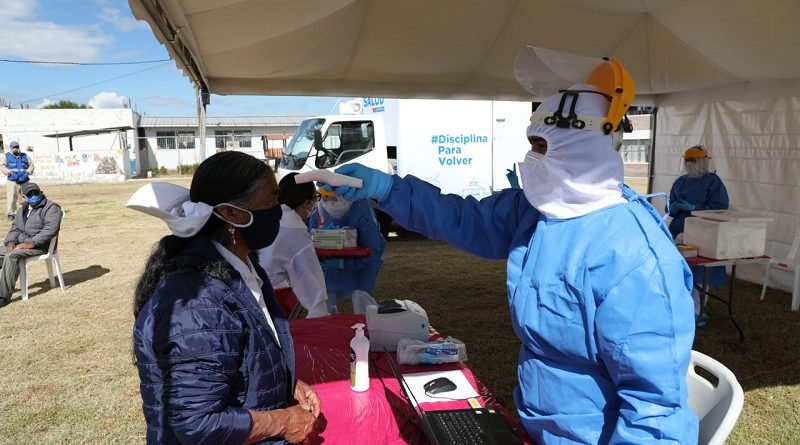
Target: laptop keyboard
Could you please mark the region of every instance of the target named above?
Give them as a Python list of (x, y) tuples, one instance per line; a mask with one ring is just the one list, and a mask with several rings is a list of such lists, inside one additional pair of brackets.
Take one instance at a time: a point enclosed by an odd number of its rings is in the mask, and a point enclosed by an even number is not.
[(450, 443), (460, 445), (483, 445), (488, 443), (482, 437), (483, 430), (474, 417), (473, 413), (466, 411), (438, 412), (433, 411), (429, 411), (424, 414), (437, 420), (442, 431)]

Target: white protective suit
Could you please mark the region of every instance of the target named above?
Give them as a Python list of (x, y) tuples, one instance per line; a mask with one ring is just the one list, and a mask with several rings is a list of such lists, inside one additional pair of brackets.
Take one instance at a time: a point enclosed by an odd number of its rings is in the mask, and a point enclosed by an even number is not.
[(323, 272), (313, 246), (313, 242), (306, 225), (298, 214), (292, 209), (285, 205), (281, 205), (283, 213), (280, 223), (280, 230), (277, 238), (271, 245), (259, 251), (259, 262), (268, 274), (273, 288), (278, 289), (291, 287), (302, 306), (308, 310), (307, 318), (312, 318), (328, 315), (327, 304), (327, 294)]

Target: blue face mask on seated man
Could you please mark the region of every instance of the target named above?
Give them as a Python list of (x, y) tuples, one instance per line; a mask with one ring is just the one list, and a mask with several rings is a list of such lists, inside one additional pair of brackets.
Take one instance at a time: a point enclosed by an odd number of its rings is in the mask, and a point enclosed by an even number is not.
[(26, 200), (30, 206), (35, 206), (42, 202), (45, 196), (41, 193), (35, 193), (26, 197)]

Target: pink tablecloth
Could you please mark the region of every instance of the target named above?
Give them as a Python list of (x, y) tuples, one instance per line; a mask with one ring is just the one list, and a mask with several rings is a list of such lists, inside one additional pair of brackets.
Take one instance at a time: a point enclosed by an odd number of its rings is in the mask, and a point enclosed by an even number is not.
[[(312, 443), (329, 445), (346, 444), (394, 445), (399, 444), (423, 444), (427, 443), (416, 416), (405, 401), (383, 353), (370, 352), (370, 390), (361, 393), (353, 392), (349, 385), (349, 342), (353, 334), (352, 324), (365, 321), (362, 315), (335, 315), (322, 318), (291, 320), (290, 325), (295, 345), (298, 378), (314, 386), (322, 401), (322, 413), (318, 427), (318, 435)], [(487, 388), (475, 378), (469, 368), (459, 364), (442, 365), (401, 365), (400, 370), (403, 374), (423, 371), (461, 369), (480, 395), (478, 399), (482, 406), (494, 406), (503, 413), (517, 432), (528, 444), (532, 443), (518, 422), (505, 408), (498, 406), (495, 398)], [(443, 401), (435, 403), (422, 403), (422, 408), (427, 410), (469, 408), (467, 401)], [(442, 337), (434, 330), (431, 334), (432, 339)]]

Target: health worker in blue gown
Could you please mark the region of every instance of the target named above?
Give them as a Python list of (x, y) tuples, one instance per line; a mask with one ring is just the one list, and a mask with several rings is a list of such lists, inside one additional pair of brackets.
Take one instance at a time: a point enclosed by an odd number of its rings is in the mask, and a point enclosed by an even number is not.
[[(512, 326), (522, 343), (518, 366), (518, 385), (514, 394), (520, 420), (531, 437), (539, 444), (695, 444), (698, 438), (698, 418), (689, 405), (686, 379), (695, 328), (690, 294), (691, 274), (657, 212), (648, 202), (623, 184), (623, 165), (617, 150), (622, 138), (618, 127), (633, 96), (633, 82), (616, 60), (602, 62), (594, 71), (611, 69), (625, 74), (625, 93), (591, 75), (585, 84), (577, 84), (547, 99), (533, 114), (526, 132), (532, 147), (519, 167), (522, 189), (506, 189), (483, 199), (441, 194), (439, 189), (411, 175), (399, 178), (357, 164), (342, 166), (335, 171), (362, 179), (364, 188), (329, 187), (349, 199), (372, 198), (402, 226), (484, 258), (507, 259), (507, 284)], [(606, 133), (600, 123), (613, 121), (617, 130)]]
[(386, 241), (380, 231), (380, 227), (370, 201), (365, 199), (351, 201), (321, 189), (322, 198), (319, 205), (309, 216), (309, 230), (316, 228), (324, 228), (329, 229), (347, 227), (355, 228), (357, 232), (357, 246), (362, 247), (369, 247), (372, 251), (370, 256), (362, 258), (331, 258), (321, 260), (328, 296), (327, 305), (329, 313), (338, 313), (337, 302), (348, 297), (352, 298), (353, 312), (357, 314), (365, 314), (367, 305), (377, 305), (376, 300), (371, 296), (378, 274), (383, 263), (383, 258)]
[(670, 192), (670, 214), (673, 218), (668, 227), (674, 238), (684, 231), (685, 218), (691, 216), (691, 212), (697, 210), (723, 210), (729, 208), (729, 200), (726, 188), (719, 176), (709, 170), (710, 166), (710, 156), (705, 148), (698, 145), (687, 149), (683, 155), (685, 174), (675, 181)]
[[(673, 237), (678, 237), (684, 230), (685, 219), (691, 216), (691, 211), (706, 210), (724, 210), (729, 208), (729, 200), (726, 188), (722, 181), (716, 173), (710, 171), (710, 157), (707, 150), (699, 144), (686, 150), (683, 155), (683, 163), (686, 173), (675, 181), (670, 192), (670, 215), (673, 219), (668, 226)], [(706, 287), (716, 287), (728, 284), (724, 266), (706, 268)], [(695, 305), (695, 314), (700, 325), (705, 323), (706, 314), (701, 314), (701, 302), (700, 293), (696, 287), (692, 292)], [(695, 266), (692, 270), (694, 277), (694, 283), (698, 286), (702, 286), (704, 268)]]

